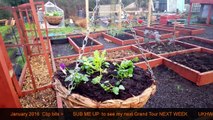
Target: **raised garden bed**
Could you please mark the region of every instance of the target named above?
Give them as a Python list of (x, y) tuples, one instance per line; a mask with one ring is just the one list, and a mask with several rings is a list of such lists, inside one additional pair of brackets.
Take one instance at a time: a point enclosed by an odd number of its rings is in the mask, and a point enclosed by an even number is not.
[(204, 47), (209, 49), (213, 49), (213, 41), (211, 40), (209, 40), (205, 38), (196, 37), (192, 36), (186, 36), (188, 37), (178, 38), (177, 40), (191, 44), (198, 46), (196, 47), (201, 47), (199, 46)]
[(154, 54), (159, 54), (164, 56), (165, 55), (173, 52), (177, 52), (186, 51), (184, 50), (195, 48), (194, 46), (182, 43), (177, 41), (171, 43), (170, 44), (168, 40), (163, 41), (158, 43), (159, 42), (152, 42), (144, 44), (141, 44), (142, 48), (151, 52), (156, 53)]
[[(88, 37), (87, 43), (85, 48), (84, 51), (85, 52), (91, 52), (95, 50), (99, 50), (103, 49), (104, 46), (102, 46), (104, 45), (94, 39), (90, 37)], [(79, 53), (83, 50), (81, 50), (82, 48), (82, 43), (85, 37), (84, 35), (80, 36), (74, 36), (68, 37), (70, 43), (74, 48), (75, 51)]]
[(134, 46), (123, 46), (121, 47), (112, 48), (110, 49), (106, 49), (107, 53), (106, 58), (110, 60), (114, 59), (125, 58), (130, 56), (134, 56), (140, 54), (141, 54), (138, 48)]
[(211, 50), (206, 49), (202, 48), (199, 48), (195, 49), (187, 51), (180, 53), (174, 53), (166, 55), (165, 57), (169, 58), (165, 60), (165, 65), (169, 66), (168, 67), (176, 72), (185, 78), (195, 83), (199, 86), (208, 84), (213, 83), (213, 51)]
[(90, 33), (90, 37), (94, 38), (95, 39), (99, 38), (99, 37), (103, 36), (102, 33), (106, 33), (106, 31), (95, 31), (97, 32), (92, 32)]
[(90, 37), (94, 38), (94, 39), (103, 44), (105, 50), (106, 49), (117, 47), (121, 45), (116, 44), (109, 40), (104, 38), (103, 33), (106, 33), (106, 31), (97, 31), (99, 32), (94, 32), (90, 34)]
[[(197, 35), (202, 34), (206, 31), (202, 28), (198, 28), (188, 27), (181, 27), (177, 26), (175, 29), (177, 29), (175, 30), (180, 32), (180, 34), (185, 35)], [(155, 25), (156, 28), (161, 28), (170, 30), (174, 30), (174, 28), (174, 27), (163, 25)]]
[[(145, 30), (152, 31), (158, 31), (161, 36), (160, 39), (162, 40), (170, 38), (173, 38), (174, 35), (174, 31), (173, 30), (169, 30), (157, 28), (149, 27), (143, 27), (139, 28), (140, 27), (136, 28), (136, 31), (139, 36), (141, 36), (145, 37), (144, 32)], [(175, 36), (178, 37), (179, 36), (179, 32), (177, 31), (175, 31)], [(154, 36), (147, 36), (150, 38), (154, 38)]]
[[(123, 59), (124, 59), (128, 57), (132, 57), (137, 56), (141, 54), (138, 48), (134, 46), (120, 46), (122, 47), (118, 47), (107, 49), (105, 50), (107, 51), (106, 58), (108, 60)], [(70, 64), (77, 59), (79, 55), (77, 54), (75, 55), (67, 56), (56, 58), (55, 57), (56, 68), (59, 68), (60, 63), (64, 63), (66, 65)], [(91, 56), (94, 54), (91, 52), (87, 52), (89, 53), (86, 53), (82, 56)], [(144, 51), (145, 53), (147, 52), (145, 51)]]
[(74, 54), (76, 54), (76, 53), (73, 49), (73, 48), (70, 44), (68, 38), (61, 38), (59, 39), (53, 39), (52, 38), (51, 43), (53, 54), (54, 57), (59, 57), (66, 56)]
[(124, 32), (134, 35), (136, 32), (136, 37), (144, 37), (140, 34), (138, 34), (138, 30), (135, 29), (135, 33), (130, 30), (124, 30)]
[(181, 76), (170, 69), (163, 64), (152, 69), (154, 74), (156, 78), (157, 86), (157, 90), (155, 96), (150, 99), (144, 107), (147, 108), (155, 108), (153, 109), (160, 108), (181, 108), (179, 109), (186, 108), (210, 108), (210, 110), (213, 106), (212, 102), (213, 98), (213, 94), (212, 92), (213, 88), (213, 84), (206, 85), (201, 87), (196, 85), (192, 82), (182, 77)]
[(124, 31), (124, 33), (116, 35), (117, 36), (112, 36), (106, 33), (103, 33), (103, 37), (108, 40), (113, 42), (114, 43), (118, 44), (119, 45), (124, 45), (133, 44), (137, 44), (135, 43), (139, 40), (140, 43), (142, 43), (144, 39), (141, 37), (140, 37), (136, 40), (135, 41), (134, 36), (128, 33), (125, 33)]
[[(119, 61), (127, 60), (131, 60), (135, 65), (140, 67), (144, 69), (147, 69), (147, 66), (143, 63), (145, 63), (145, 61), (142, 55), (141, 54), (137, 55), (128, 57), (116, 59)], [(159, 63), (161, 64), (163, 59), (162, 57), (155, 55), (151, 53), (145, 53), (144, 55), (148, 61), (148, 62), (150, 66), (150, 67), (154, 67), (159, 65)]]

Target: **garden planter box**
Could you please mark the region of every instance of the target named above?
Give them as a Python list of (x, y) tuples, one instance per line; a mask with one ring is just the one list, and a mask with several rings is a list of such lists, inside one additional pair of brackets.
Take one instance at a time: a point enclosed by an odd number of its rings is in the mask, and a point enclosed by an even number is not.
[[(172, 38), (174, 34), (174, 31), (173, 30), (169, 30), (157, 28), (149, 27), (143, 27), (141, 28), (136, 28), (137, 34), (144, 37), (145, 36), (144, 33), (145, 30), (158, 31), (161, 36), (160, 39), (162, 40), (170, 38)], [(179, 32), (177, 31), (175, 31), (175, 36), (178, 37), (179, 36)], [(153, 37), (154, 39), (154, 36)]]
[(67, 38), (61, 38), (59, 39), (51, 39), (51, 45), (52, 51), (54, 58), (64, 56), (73, 55), (71, 54), (75, 54), (78, 53), (74, 51), (73, 48), (69, 42), (69, 39)]
[(137, 39), (139, 40), (134, 39), (134, 36), (128, 33), (122, 33), (125, 34), (125, 35), (130, 37), (130, 39), (122, 40), (118, 38), (112, 36), (105, 33), (103, 33), (103, 37), (108, 40), (111, 41), (116, 44), (121, 45), (135, 44), (136, 42), (136, 41), (140, 40), (138, 41), (141, 43), (142, 43), (144, 39), (141, 37), (140, 37)]
[(91, 32), (89, 36), (95, 39), (103, 35), (102, 34), (102, 33), (106, 33), (106, 31), (102, 30), (104, 31)]
[(203, 47), (209, 49), (213, 49), (213, 41), (208, 39), (199, 37), (191, 36), (187, 36), (185, 37), (177, 38), (177, 40), (178, 40), (185, 43), (191, 44), (197, 47)]
[[(202, 72), (199, 71), (186, 66), (178, 62), (175, 62), (169, 59), (165, 59), (164, 64), (171, 69), (183, 77), (195, 83), (199, 86), (200, 86), (213, 83), (213, 70)], [(170, 58), (178, 55), (182, 55), (195, 52), (196, 53), (207, 53), (212, 54), (209, 56), (213, 56), (213, 51), (208, 49), (201, 48), (197, 48), (197, 49), (187, 51), (180, 53), (173, 53), (165, 56), (166, 58)], [(212, 58), (209, 62), (208, 60), (208, 65), (204, 66), (205, 67), (206, 67), (213, 64)], [(192, 59), (187, 61), (190, 62), (194, 61), (193, 60), (193, 58), (190, 58)], [(194, 65), (200, 64), (198, 63), (196, 64), (192, 64)], [(199, 59), (202, 59), (200, 56)], [(189, 63), (191, 64), (193, 63)], [(200, 70), (200, 67), (199, 68)]]
[[(107, 60), (114, 60), (125, 59), (129, 57), (141, 56), (139, 55), (141, 54), (139, 49), (138, 48), (134, 46), (128, 45), (129, 46), (114, 47), (116, 48), (105, 49), (107, 53)], [(79, 56), (79, 54), (75, 54), (75, 55), (66, 56), (55, 58), (54, 58), (56, 65), (57, 70), (59, 68), (59, 64), (61, 63), (65, 63), (66, 66), (71, 60), (71, 62), (76, 60)], [(86, 52), (88, 53), (84, 53), (83, 56), (90, 56), (94, 53), (92, 52)], [(144, 51), (145, 54), (148, 54), (146, 53), (148, 52)], [(102, 49), (101, 51), (103, 51)]]
[[(145, 35), (140, 33), (142, 32), (136, 29), (134, 29), (136, 34), (136, 37), (145, 37), (143, 36)], [(132, 30), (125, 30), (125, 32), (133, 35), (135, 33), (131, 32), (131, 31)]]
[(171, 53), (176, 53), (184, 51), (187, 51), (189, 49), (195, 49), (196, 47), (192, 45), (187, 44), (177, 41), (176, 40), (173, 44), (172, 42), (170, 45), (168, 40), (164, 40), (162, 41), (160, 42), (162, 43), (153, 42), (141, 44), (141, 45), (143, 49), (151, 52), (155, 54), (157, 54), (161, 56), (164, 56)]
[(75, 34), (70, 33), (72, 34), (67, 34), (66, 37), (75, 36), (80, 36), (84, 34), (82, 33), (73, 33)]
[[(149, 64), (151, 68), (159, 66), (161, 63), (162, 65), (163, 58), (154, 54), (150, 53), (145, 53), (145, 56), (148, 61)], [(143, 60), (142, 55), (139, 55), (135, 56), (131, 56), (124, 59), (131, 60), (133, 60), (133, 62), (135, 58), (139, 58), (140, 60), (138, 62), (134, 62), (135, 65), (141, 68), (146, 69), (147, 69), (147, 65), (145, 63), (144, 58)]]
[[(82, 49), (81, 51), (82, 47), (82, 43), (85, 37), (84, 35), (80, 36), (72, 36), (68, 37), (69, 41), (69, 43), (73, 46), (75, 51), (79, 53), (81, 53)], [(103, 44), (90, 37), (88, 37), (88, 41), (86, 47), (85, 46), (84, 52), (88, 52), (96, 50), (99, 50), (104, 48)]]
[(51, 44), (64, 44), (69, 42), (67, 38), (59, 38), (55, 39), (51, 39)]
[[(140, 51), (137, 47), (133, 46), (130, 46), (130, 45), (128, 46), (124, 46), (108, 49), (106, 49), (107, 53), (107, 59), (111, 60), (123, 58), (124, 59), (131, 56), (136, 56), (142, 53)], [(143, 52), (146, 53), (146, 51)]]
[[(175, 31), (179, 31), (181, 33), (179, 34), (186, 35), (194, 35), (203, 34), (205, 31), (205, 29), (201, 28), (185, 27), (181, 27), (177, 26), (175, 29), (177, 30)], [(160, 28), (171, 30), (175, 30), (174, 29), (174, 27), (169, 26), (165, 25), (155, 25), (155, 27)]]

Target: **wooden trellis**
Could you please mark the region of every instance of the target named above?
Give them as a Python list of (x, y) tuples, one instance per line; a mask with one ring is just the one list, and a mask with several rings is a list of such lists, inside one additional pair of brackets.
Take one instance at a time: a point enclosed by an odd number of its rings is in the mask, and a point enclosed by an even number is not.
[[(51, 52), (50, 49), (50, 41), (48, 37), (48, 33), (47, 24), (44, 18), (45, 27), (44, 31), (46, 32), (46, 36), (45, 40), (42, 34), (42, 30), (40, 28), (38, 19), (37, 12), (39, 9), (36, 8), (40, 7), (42, 11), (43, 13), (44, 11), (44, 2), (34, 2), (34, 0), (30, 0), (29, 3), (23, 4), (16, 7), (0, 7), (0, 10), (10, 10), (16, 22), (16, 26), (20, 39), (18, 44), (9, 45), (5, 45), (2, 37), (0, 35), (0, 70), (1, 74), (0, 78), (1, 82), (0, 86), (1, 92), (0, 90), (0, 97), (5, 99), (0, 101), (0, 106), (5, 107), (21, 107), (19, 101), (18, 96), (20, 97), (30, 93), (33, 93), (39, 90), (42, 90), (47, 88), (52, 87), (52, 84), (45, 85), (40, 87), (36, 86), (34, 74), (32, 70), (32, 67), (30, 63), (30, 60), (32, 56), (37, 56), (41, 55), (45, 57), (45, 62), (46, 62), (49, 74), (49, 78), (51, 79), (53, 74), (52, 69), (51, 62), (50, 64), (49, 57)], [(24, 90), (26, 91), (21, 90), (22, 88), (22, 82), (24, 81), (18, 81), (16, 77), (10, 60), (7, 54), (6, 48), (15, 48), (18, 47), (22, 47), (24, 52), (24, 56), (26, 57), (26, 66), (29, 71), (33, 86), (33, 90)], [(24, 17), (26, 17), (29, 24), (29, 29), (26, 29), (24, 22)], [(38, 49), (38, 53), (33, 53), (32, 49), (37, 47)], [(27, 33), (31, 33), (31, 37), (29, 38)], [(30, 18), (30, 14), (32, 18), (31, 20)], [(33, 24), (35, 25), (33, 28)], [(4, 95), (4, 97), (2, 96), (1, 95)]]

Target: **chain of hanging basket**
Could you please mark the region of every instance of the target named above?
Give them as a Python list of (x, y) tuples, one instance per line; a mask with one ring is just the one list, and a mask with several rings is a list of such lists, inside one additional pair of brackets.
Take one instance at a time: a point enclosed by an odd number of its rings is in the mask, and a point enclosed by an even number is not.
[[(82, 47), (78, 57), (78, 59), (79, 60), (76, 60), (76, 65), (74, 71), (73, 73), (72, 71), (71, 78), (72, 79), (74, 75), (75, 74), (78, 72), (79, 72), (80, 68), (80, 66), (79, 68), (80, 63), (81, 62), (77, 61), (80, 60), (84, 54), (85, 50), (85, 48), (88, 42), (88, 38), (90, 33), (91, 32), (89, 28), (90, 28), (90, 25), (91, 27), (93, 23), (94, 25), (95, 18), (95, 14), (100, 7), (100, 3), (99, 5), (100, 0), (96, 0), (97, 3), (96, 4), (95, 8), (93, 10), (93, 14), (90, 20), (92, 24), (91, 25), (90, 23), (88, 28), (87, 26), (86, 35), (83, 41), (82, 42)], [(71, 92), (69, 93), (70, 95), (72, 90), (75, 86), (75, 84), (73, 84), (73, 80), (71, 80), (71, 83), (70, 83), (68, 88), (72, 88), (69, 90)]]
[[(154, 73), (153, 72), (147, 59), (144, 53), (142, 46), (141, 47), (140, 42), (136, 34), (136, 33), (135, 29), (134, 29), (131, 21), (127, 19), (127, 22), (129, 26), (126, 27), (128, 28), (132, 31), (130, 32), (133, 32), (133, 35), (134, 39), (138, 40), (136, 41), (137, 47), (138, 47), (140, 52), (142, 53), (142, 57), (145, 61), (145, 63), (147, 67), (149, 72), (150, 72), (152, 80), (153, 79), (155, 79)], [(121, 1), (119, 4), (121, 5), (122, 10), (124, 13), (124, 15), (127, 15), (127, 13), (125, 9), (124, 5)]]

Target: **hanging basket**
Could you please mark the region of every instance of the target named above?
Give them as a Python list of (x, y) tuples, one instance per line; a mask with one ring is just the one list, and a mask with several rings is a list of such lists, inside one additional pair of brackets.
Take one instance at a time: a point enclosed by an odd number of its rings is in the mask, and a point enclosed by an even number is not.
[(63, 18), (63, 16), (45, 16), (45, 18), (50, 25), (59, 25), (61, 22)]
[(152, 85), (143, 91), (140, 95), (131, 97), (125, 100), (117, 99), (108, 100), (101, 102), (95, 101), (87, 97), (81, 96), (83, 95), (75, 94), (76, 93), (69, 94), (69, 92), (61, 83), (56, 77), (55, 79), (54, 88), (58, 94), (62, 99), (67, 108), (141, 108), (146, 104), (148, 100), (156, 91), (156, 86), (154, 82), (153, 83)]

